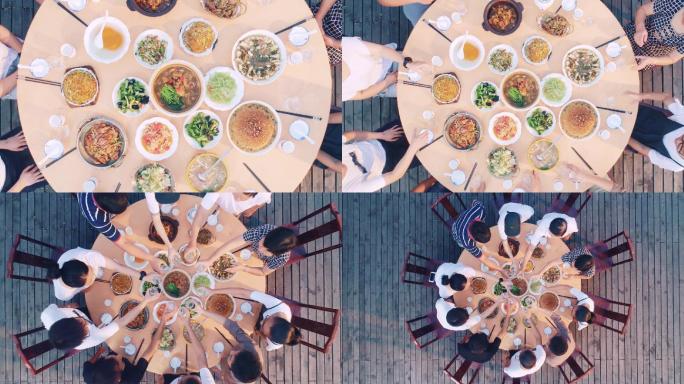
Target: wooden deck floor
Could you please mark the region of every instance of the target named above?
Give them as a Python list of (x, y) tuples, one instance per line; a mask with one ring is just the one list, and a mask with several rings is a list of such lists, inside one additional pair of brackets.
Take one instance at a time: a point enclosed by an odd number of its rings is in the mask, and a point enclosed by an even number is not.
[[(345, 36), (357, 36), (369, 41), (379, 43), (398, 43), (400, 50), (404, 45), (412, 28), (411, 24), (404, 16), (400, 8), (389, 8), (380, 6), (376, 0), (346, 0), (345, 19)], [(627, 152), (616, 164), (609, 176), (628, 191), (652, 191), (657, 192), (684, 191), (684, 175), (665, 171), (655, 168), (642, 156)], [(375, 98), (370, 100), (345, 103), (345, 131), (358, 130), (373, 131), (391, 121), (399, 119), (395, 99)], [(642, 91), (647, 92), (671, 92), (675, 97), (682, 98), (683, 72), (682, 61), (672, 66), (643, 72), (642, 77)], [(637, 0), (603, 0), (624, 26), (632, 21), (636, 10), (643, 1)], [(408, 191), (420, 181), (425, 179), (428, 175), (424, 168), (420, 166), (408, 172), (402, 180), (384, 189), (384, 191)]]
[[(0, 24), (8, 28), (18, 37), (25, 37), (34, 15), (38, 8), (33, 0), (0, 0)], [(333, 192), (338, 190), (338, 184), (341, 189), (341, 179), (334, 172), (322, 169), (314, 166), (306, 175), (296, 192)], [(19, 117), (15, 101), (2, 100), (0, 104), (0, 135), (1, 135), (20, 125)], [(341, 109), (340, 66), (330, 70), (333, 78), (333, 105)], [(319, 0), (304, 0), (311, 4), (316, 4)], [(44, 191), (52, 191), (51, 187), (45, 187)]]
[[(345, 195), (341, 199), (345, 210), (345, 238), (356, 240), (345, 244), (342, 266), (342, 305), (345, 315), (341, 336), (342, 346), (342, 377), (350, 383), (448, 383), (442, 370), (455, 353), (456, 336), (442, 340), (420, 351), (410, 341), (403, 322), (431, 311), (437, 296), (428, 288), (400, 283), (400, 270), (406, 251), (412, 251), (431, 258), (455, 261), (459, 253), (445, 226), (432, 214), (430, 207), (435, 195), (393, 194)], [(684, 197), (674, 194), (597, 194), (579, 218), (580, 238), (583, 242), (605, 239), (625, 228), (637, 245), (637, 261), (600, 275), (584, 285), (584, 290), (635, 305), (634, 316), (625, 337), (592, 327), (579, 333), (578, 345), (596, 365), (595, 372), (582, 383), (682, 383), (682, 334), (683, 328), (681, 296), (684, 285), (681, 277), (684, 267), (679, 256), (684, 250), (680, 237), (684, 223), (679, 219), (684, 211)], [(489, 363), (476, 382), (482, 384), (501, 383), (501, 363)], [(536, 209), (536, 220), (553, 199), (550, 195), (526, 196), (525, 201)], [(563, 382), (558, 372), (546, 367), (534, 376), (533, 382), (546, 384)], [(467, 204), (476, 197), (486, 203), (488, 223), (495, 224), (495, 214), (491, 195), (470, 195), (465, 198)]]
[[(0, 383), (81, 383), (81, 368), (84, 361), (92, 354), (92, 350), (82, 353), (35, 377), (31, 376), (15, 355), (10, 335), (40, 326), (39, 313), (49, 304), (58, 302), (54, 297), (51, 286), (39, 283), (35, 284), (5, 279), (7, 254), (15, 234), (21, 233), (49, 243), (71, 248), (76, 246), (89, 247), (96, 238), (96, 234), (81, 217), (75, 198), (68, 194), (53, 194), (37, 193), (16, 195), (0, 194), (0, 226), (3, 230), (0, 236), (0, 248), (2, 252), (0, 295), (3, 299), (0, 308)], [(340, 251), (324, 253), (279, 271), (268, 277), (267, 292), (307, 303), (340, 309)], [(338, 339), (329, 353), (324, 355), (303, 347), (285, 348), (266, 355), (268, 377), (274, 383), (341, 383), (341, 344)], [(270, 205), (261, 209), (258, 214), (247, 222), (248, 227), (266, 222), (278, 224), (289, 223), (322, 206), (338, 200), (338, 195), (317, 193), (313, 194), (275, 194)], [(150, 374), (145, 383), (154, 383)], [(134, 196), (131, 200), (139, 200), (142, 196)]]

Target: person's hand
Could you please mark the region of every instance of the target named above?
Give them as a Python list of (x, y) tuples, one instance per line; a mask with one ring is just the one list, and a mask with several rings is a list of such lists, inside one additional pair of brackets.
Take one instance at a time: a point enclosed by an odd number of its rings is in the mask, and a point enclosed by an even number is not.
[(330, 36), (324, 33), (322, 33), (323, 41), (324, 39), (324, 44), (329, 47), (334, 47), (337, 41), (337, 40)]
[(23, 170), (17, 182), (17, 184), (21, 186), (21, 189), (34, 185), (45, 180), (44, 176), (42, 174), (36, 165), (30, 165)]
[(395, 125), (395, 126), (385, 131), (380, 133), (380, 135), (379, 139), (385, 141), (389, 142), (393, 142), (397, 140), (402, 137), (403, 133), (403, 130), (401, 126), (397, 125)]
[(227, 271), (234, 274), (244, 270), (243, 265), (239, 264), (233, 267), (227, 268)]
[(146, 291), (143, 301), (143, 303), (146, 305), (158, 300), (160, 300), (162, 297), (158, 289), (155, 289), (151, 288)]
[(414, 61), (410, 63), (407, 63), (407, 69), (413, 72), (418, 72), (431, 73), (433, 69), (433, 65), (423, 61)]
[(19, 132), (19, 133), (4, 140), (0, 140), (0, 149), (8, 150), (14, 152), (18, 152), (26, 149), (27, 145), (23, 132)]
[(644, 25), (643, 27), (637, 26), (636, 29), (634, 36), (635, 43), (640, 47), (642, 47), (646, 42), (648, 38), (648, 32)]
[(160, 275), (164, 273), (164, 267), (165, 263), (160, 259), (159, 258), (155, 258), (149, 262), (151, 267), (156, 273)]
[(169, 246), (167, 250), (167, 256), (169, 260), (169, 261), (174, 260), (176, 260), (180, 258), (180, 255), (178, 251), (173, 246)]
[(628, 91), (624, 94), (634, 103), (638, 103), (645, 99), (644, 98), (640, 92), (634, 92)]
[(384, 81), (388, 86), (394, 84), (396, 84), (398, 80), (398, 72), (394, 71), (396, 72), (392, 72), (387, 75)]
[(411, 144), (413, 146), (417, 146), (419, 149), (430, 142), (429, 140), (430, 138), (429, 131), (425, 130), (424, 132), (420, 133), (420, 131), (417, 131)]
[[(199, 250), (197, 245), (196, 238), (193, 242), (192, 240), (185, 249), (184, 252), (185, 255), (192, 255), (196, 253), (194, 252), (199, 252)], [(180, 258), (180, 254), (177, 253), (179, 258)]]
[(652, 65), (657, 65), (655, 58), (648, 56), (644, 56), (638, 55), (634, 57), (637, 59), (637, 70), (642, 70), (646, 68), (647, 66)]

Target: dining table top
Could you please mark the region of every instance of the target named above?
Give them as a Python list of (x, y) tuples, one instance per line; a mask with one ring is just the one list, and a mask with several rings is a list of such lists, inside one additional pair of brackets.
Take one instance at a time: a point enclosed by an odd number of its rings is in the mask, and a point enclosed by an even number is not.
[[(517, 70), (529, 70), (540, 79), (552, 73), (561, 74), (564, 57), (571, 48), (581, 45), (595, 47), (614, 39), (622, 48), (620, 56), (612, 58), (606, 54), (606, 44), (598, 49), (603, 59), (605, 68), (599, 82), (587, 87), (572, 86), (572, 94), (569, 100), (587, 100), (597, 106), (599, 125), (593, 135), (581, 140), (571, 138), (563, 133), (559, 126), (561, 108), (549, 106), (540, 101), (533, 105), (549, 107), (557, 122), (546, 138), (557, 146), (559, 161), (574, 165), (586, 171), (604, 177), (618, 160), (626, 147), (636, 120), (638, 105), (626, 92), (640, 92), (640, 82), (634, 54), (620, 22), (606, 5), (598, 1), (578, 4), (579, 13), (560, 9), (559, 13), (573, 24), (573, 31), (565, 37), (555, 37), (542, 30), (537, 21), (543, 11), (531, 0), (519, 0), (523, 8), (521, 25), (513, 33), (503, 36), (486, 31), (483, 27), (483, 15), (489, 2), (474, 0), (436, 0), (413, 29), (403, 51), (404, 55), (418, 61), (441, 64), (417, 71), (421, 79), (410, 79), (406, 70), (401, 69), (397, 89), (397, 102), (402, 125), (410, 142), (418, 132), (429, 129), (436, 141), (418, 152), (417, 157), (432, 176), (451, 191), (462, 192), (468, 185), (467, 180), (471, 174), (480, 176), (489, 192), (503, 192), (526, 188), (530, 173), (534, 169), (527, 150), (538, 137), (532, 135), (525, 123), (528, 110), (514, 110), (500, 101), (490, 110), (480, 110), (474, 105), (472, 95), (477, 84), (483, 81), (492, 82), (501, 91), (504, 77), (490, 70), (487, 56), (498, 44), (506, 44), (512, 47), (518, 58)], [(496, 177), (487, 170), (489, 153), (500, 147), (488, 133), (490, 122), (495, 114), (510, 111), (521, 123), (521, 136), (515, 143), (505, 146), (515, 153), (518, 171), (506, 177)], [(481, 123), (480, 143), (471, 151), (458, 151), (443, 138), (447, 118), (458, 111), (472, 114)], [(540, 180), (540, 191), (563, 191), (574, 192), (588, 190), (592, 185), (578, 175), (559, 172), (558, 164), (548, 170), (536, 170)], [(484, 48), (480, 55), (482, 62), (472, 70), (457, 69), (450, 58), (450, 47), (459, 48), (459, 37), (467, 34), (480, 40)], [(453, 104), (438, 104), (433, 97), (430, 87), (434, 75), (453, 72), (461, 83), (460, 99)], [(532, 36), (539, 36), (547, 40), (552, 47), (551, 56), (545, 64), (530, 64), (523, 56), (523, 43)], [(434, 22), (442, 17), (450, 20), (457, 13), (447, 30), (439, 31)], [(621, 128), (608, 129), (607, 118), (615, 113), (621, 120)], [(560, 0), (551, 1), (547, 11), (553, 12), (560, 7)], [(410, 85), (411, 80), (427, 86)], [(614, 112), (601, 108), (608, 108), (625, 112)], [(451, 172), (463, 173), (452, 178)]]
[[(130, 294), (120, 295), (114, 294), (108, 282), (112, 275), (112, 271), (104, 271), (104, 275), (85, 291), (85, 300), (92, 319), (98, 325), (102, 325), (102, 316), (106, 313), (112, 316), (117, 316), (122, 305), (129, 300), (140, 301), (144, 298), (141, 291), (141, 282), (133, 275), (133, 286)], [(112, 222), (126, 239), (153, 254), (166, 248), (148, 239), (151, 217), (145, 201), (142, 200), (129, 206), (125, 212), (115, 217)], [(197, 372), (200, 368), (197, 359), (187, 355), (187, 341), (182, 335), (184, 327), (179, 314), (177, 319), (168, 326), (175, 338), (175, 346), (169, 351), (157, 350), (149, 362), (148, 371), (158, 374), (170, 373), (174, 372), (169, 363), (173, 357), (178, 357), (182, 363), (177, 372)], [(153, 319), (153, 303), (148, 307), (149, 317), (146, 325), (141, 330), (132, 330), (125, 327), (105, 342), (112, 350), (132, 360), (136, 356), (148, 347), (154, 331), (159, 327), (159, 323)], [(188, 230), (191, 225), (192, 211), (197, 211), (201, 198), (195, 196), (181, 195), (180, 199), (173, 205), (162, 206), (162, 213), (166, 214), (179, 222), (178, 235), (172, 243), (176, 249), (188, 242)], [(212, 232), (216, 239), (212, 244), (200, 247), (200, 261), (205, 260), (211, 256), (216, 249), (232, 238), (243, 233), (247, 229), (235, 216), (227, 214), (219, 214), (217, 222), (213, 225), (207, 224), (206, 228)], [(229, 332), (220, 324), (210, 319), (198, 319), (204, 329), (204, 338), (200, 340), (206, 353), (210, 369), (219, 363), (221, 354), (215, 352), (214, 345), (221, 342), (226, 350), (230, 349), (224, 337), (235, 342)], [(230, 318), (238, 323), (243, 330), (249, 334), (253, 333), (259, 316), (261, 305), (246, 298), (234, 297), (234, 311)], [(215, 289), (234, 288), (241, 288), (264, 292), (266, 288), (266, 277), (239, 272), (227, 281), (215, 280)], [(121, 264), (136, 268), (140, 267), (151, 276), (156, 273), (148, 266), (132, 264), (125, 260), (124, 252), (114, 245), (102, 235), (98, 235), (92, 249)], [(260, 267), (264, 264), (248, 248), (249, 258), (245, 261), (242, 254), (234, 256), (242, 259), (245, 264), (254, 267)], [(190, 267), (176, 262), (172, 270), (184, 270), (192, 277), (199, 270), (197, 265)], [(137, 348), (134, 356), (125, 353), (126, 337)], [(192, 291), (189, 297), (194, 297), (204, 304), (207, 298)], [(171, 300), (174, 304), (179, 305), (181, 300)], [(165, 296), (164, 301), (170, 300)]]
[[(184, 173), (191, 158), (206, 151), (220, 156), (229, 151), (224, 160), (229, 175), (223, 190), (242, 190), (290, 192), (296, 189), (312, 166), (325, 135), (332, 97), (332, 79), (326, 46), (310, 9), (304, 0), (281, 0), (266, 2), (247, 0), (245, 13), (234, 19), (220, 18), (205, 10), (200, 1), (179, 1), (169, 13), (159, 17), (148, 17), (128, 9), (125, 1), (117, 0), (88, 1), (84, 10), (74, 13), (86, 23), (91, 23), (109, 12), (109, 16), (123, 22), (129, 30), (131, 44), (122, 58), (111, 64), (99, 63), (87, 54), (84, 42), (86, 27), (58, 6), (56, 1), (48, 0), (40, 7), (28, 31), (19, 64), (29, 66), (36, 58), (46, 59), (51, 68), (44, 80), (61, 83), (63, 75), (69, 68), (90, 66), (99, 80), (99, 94), (94, 105), (77, 108), (69, 107), (57, 86), (39, 84), (21, 79), (32, 75), (30, 70), (20, 69), (17, 90), (19, 116), (30, 152), (50, 185), (57, 192), (76, 192), (85, 190), (84, 182), (95, 177), (96, 192), (135, 192), (134, 180), (137, 169), (154, 162), (144, 157), (135, 146), (136, 129), (153, 116), (168, 119), (178, 132), (179, 140), (177, 149), (171, 157), (157, 162), (170, 171), (177, 192), (196, 192)], [(183, 137), (187, 116), (177, 117), (166, 115), (151, 104), (144, 113), (134, 117), (123, 115), (115, 106), (113, 90), (123, 78), (136, 77), (150, 85), (154, 71), (139, 65), (134, 55), (136, 38), (144, 31), (154, 29), (166, 32), (173, 41), (173, 59), (192, 63), (204, 74), (216, 67), (234, 67), (231, 51), (239, 38), (251, 30), (266, 30), (274, 33), (303, 20), (301, 26), (310, 32), (308, 42), (302, 46), (295, 46), (290, 42), (288, 30), (278, 34), (287, 50), (284, 73), (271, 83), (258, 85), (245, 81), (242, 102), (253, 101), (265, 102), (276, 110), (308, 116), (300, 117), (277, 112), (281, 122), (280, 138), (270, 150), (260, 155), (250, 155), (237, 150), (227, 137), (229, 111), (214, 110), (205, 102), (200, 103), (198, 110), (209, 110), (218, 116), (224, 131), (216, 146), (208, 150), (197, 150)], [(78, 132), (85, 122), (97, 116), (115, 121), (124, 131), (129, 144), (123, 160), (117, 167), (101, 168), (92, 166), (84, 161), (77, 148)], [(218, 30), (218, 41), (212, 53), (204, 58), (188, 55), (181, 47), (179, 30), (191, 18), (203, 18)], [(64, 156), (53, 162), (47, 155), (46, 142), (56, 140), (62, 144)], [(297, 120), (308, 125), (310, 142), (301, 136), (293, 137), (289, 128)], [(75, 47), (75, 55), (70, 58), (61, 54), (63, 43)], [(286, 141), (293, 145), (293, 150), (282, 150), (280, 144)], [(65, 123), (50, 125), (51, 118)], [(293, 52), (298, 59), (291, 60)]]

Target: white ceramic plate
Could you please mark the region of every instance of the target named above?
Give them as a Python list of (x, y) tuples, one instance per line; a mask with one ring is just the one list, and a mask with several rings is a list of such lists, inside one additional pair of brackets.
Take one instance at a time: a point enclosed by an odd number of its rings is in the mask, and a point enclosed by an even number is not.
[[(489, 111), (496, 107), (500, 102), (501, 95), (498, 86), (492, 82), (488, 81), (481, 81), (476, 84), (472, 89), (471, 94), (471, 101), (474, 106), (478, 109), (482, 111)], [(494, 87), (496, 91), (496, 95), (499, 97), (499, 101), (494, 102), (491, 107), (479, 107), (475, 104), (476, 100), (476, 91), (480, 84), (484, 84), (485, 83), (489, 84)]]
[[(490, 137), (493, 141), (499, 145), (504, 146), (513, 144), (519, 140), (521, 136), (522, 132), (522, 125), (520, 120), (517, 116), (512, 113), (508, 112), (500, 112), (491, 117), (489, 122), (488, 133)], [(508, 117), (512, 119), (516, 126), (516, 131), (515, 136), (508, 140), (502, 140), (497, 137), (494, 133), (494, 127), (495, 123), (498, 119), (503, 117)]]
[[(133, 54), (137, 62), (143, 67), (151, 70), (155, 70), (162, 66), (172, 59), (174, 51), (174, 44), (172, 38), (165, 32), (161, 30), (155, 29), (148, 29), (150, 30), (143, 31), (137, 38), (133, 46)], [(167, 46), (165, 54), (165, 58), (159, 63), (155, 65), (151, 65), (145, 62), (136, 54), (139, 43), (148, 36), (156, 36), (167, 43)]]
[[(179, 140), (177, 128), (168, 120), (160, 117), (155, 117), (144, 121), (139, 125), (136, 131), (135, 142), (136, 148), (141, 155), (147, 159), (153, 161), (162, 161), (172, 156), (177, 149)], [(166, 152), (159, 154), (153, 154), (148, 152), (144, 147), (142, 143), (142, 137), (145, 127), (153, 123), (160, 123), (166, 126), (171, 130), (172, 138), (172, 143), (170, 148)]]
[[(540, 96), (542, 101), (547, 105), (551, 107), (560, 107), (564, 105), (571, 98), (572, 94), (572, 82), (567, 78), (563, 75), (559, 73), (552, 73), (547, 75), (542, 79), (540, 89), (541, 94)], [(545, 96), (543, 91), (545, 83), (552, 79), (558, 79), (564, 82), (566, 88), (566, 92), (564, 96), (561, 100), (557, 102), (549, 100)]]
[[(213, 51), (217, 43), (219, 34), (217, 30), (212, 23), (205, 19), (201, 18), (192, 18), (185, 22), (182, 26), (179, 33), (179, 39), (180, 45), (184, 52), (191, 56), (198, 57), (204, 57), (210, 55)], [(201, 22), (205, 23), (210, 26), (213, 31), (214, 35), (214, 40), (211, 47), (205, 51), (198, 53), (191, 51), (185, 44), (183, 37), (184, 32), (195, 22)]]
[[(150, 263), (145, 259), (142, 263), (138, 263), (135, 261), (135, 257), (127, 253), (124, 253), (124, 261), (126, 265), (134, 269), (139, 271), (144, 269)], [(135, 243), (134, 245), (142, 250), (147, 253), (149, 253), (149, 249), (144, 245), (140, 243)]]
[(144, 105), (142, 108), (135, 112), (124, 112), (119, 109), (117, 104), (118, 102), (118, 92), (121, 85), (126, 81), (130, 79), (135, 80), (139, 82), (144, 86), (145, 90), (145, 94), (149, 97), (150, 93), (149, 87), (145, 81), (137, 77), (131, 77), (133, 76), (124, 78), (117, 83), (114, 88), (112, 94), (112, 101), (114, 106), (119, 113), (125, 116), (130, 117), (136, 117), (141, 115), (146, 112), (149, 108), (151, 101)]
[[(188, 116), (183, 124), (182, 129), (183, 135), (185, 140), (189, 145), (195, 149), (202, 150), (208, 150), (214, 148), (220, 141), (223, 134), (223, 124), (221, 121), (220, 117), (213, 112), (209, 110), (199, 110)], [(218, 133), (213, 139), (203, 147), (198, 144), (196, 140), (190, 137), (185, 126), (189, 125), (193, 118), (200, 113), (202, 113), (209, 116), (217, 121), (218, 121)]]
[[(211, 108), (220, 111), (227, 111), (233, 108), (241, 102), (244, 96), (244, 81), (242, 76), (238, 72), (231, 68), (227, 67), (216, 67), (207, 72), (204, 78), (205, 88), (207, 88), (204, 101)], [(208, 87), (209, 80), (215, 73), (225, 73), (229, 74), (236, 84), (236, 92), (230, 103), (226, 104), (218, 103), (210, 99)]]
[[(487, 57), (487, 63), (490, 70), (494, 73), (498, 75), (505, 75), (516, 69), (518, 65), (519, 61), (518, 55), (514, 48), (507, 44), (500, 44), (492, 47)], [(492, 54), (499, 49), (503, 49), (512, 54), (512, 60), (511, 67), (509, 70), (502, 72), (495, 69), (490, 65), (489, 66), (489, 61)]]

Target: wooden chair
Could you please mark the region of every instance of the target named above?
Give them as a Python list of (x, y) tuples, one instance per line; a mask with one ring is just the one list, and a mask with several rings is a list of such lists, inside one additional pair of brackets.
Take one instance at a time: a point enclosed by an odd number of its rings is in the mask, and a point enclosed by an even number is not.
[[(47, 283), (51, 283), (51, 279), (22, 275), (15, 272), (15, 264), (19, 264), (29, 266), (46, 269), (53, 265), (60, 255), (65, 252), (65, 249), (23, 235), (17, 234), (10, 250), (6, 268), (6, 277), (8, 278), (29, 281)], [(21, 251), (22, 245), (36, 245), (50, 250), (50, 254), (48, 257), (29, 253), (25, 251)]]
[[(303, 331), (316, 335), (316, 341), (321, 339), (317, 336), (322, 336), (324, 341), (322, 346), (320, 343), (307, 341), (303, 338), (300, 342), (300, 344), (326, 354), (330, 349), (339, 331), (341, 312), (337, 309), (329, 308), (297, 302), (286, 298), (280, 298), (290, 306), (293, 315), (291, 324)], [(320, 321), (316, 319), (326, 319), (330, 317), (331, 321)], [(307, 310), (307, 316), (303, 315), (303, 310)], [(331, 317), (325, 314), (332, 315)]]
[[(454, 333), (453, 331), (445, 330), (438, 322), (435, 312), (430, 313), (408, 321), (406, 321), (406, 327), (409, 333), (411, 340), (419, 350), (433, 343)], [(420, 339), (422, 339), (427, 335), (429, 340), (425, 342), (421, 342)]]
[[(592, 372), (594, 368), (594, 366), (590, 360), (579, 350), (576, 350), (568, 357), (569, 358), (558, 367), (567, 384), (577, 383)], [(584, 365), (587, 368), (583, 368)]]
[[(589, 246), (590, 249), (597, 257), (602, 258), (610, 259), (610, 268), (623, 264), (634, 261), (636, 257), (636, 253), (634, 244), (627, 232), (623, 230), (615, 235), (602, 241), (599, 241)], [(617, 245), (610, 247), (610, 243), (617, 240)], [(627, 257), (621, 257), (621, 255), (625, 255), (626, 253)]]
[[(342, 217), (333, 202), (315, 211), (292, 223), (286, 226), (299, 229), (301, 224), (311, 219), (318, 217), (323, 220), (327, 211), (331, 216), (330, 220), (324, 223), (297, 235), (297, 250), (293, 251), (286, 265), (290, 265), (312, 256), (334, 250), (342, 247)], [(319, 249), (316, 248), (315, 242), (329, 236), (333, 244)], [(339, 234), (337, 240), (334, 239), (335, 232)], [(313, 250), (311, 250), (309, 244), (314, 243)]]
[[(477, 377), (482, 365), (462, 358), (457, 354), (442, 371), (450, 378), (452, 382), (459, 384), (470, 384), (474, 382)], [(451, 368), (459, 359), (461, 362), (460, 366), (456, 369), (451, 372)], [(463, 380), (466, 375), (471, 370), (471, 378), (467, 382)]]
[(547, 211), (547, 213), (553, 212), (562, 213), (572, 217), (577, 217), (586, 206), (592, 196), (591, 192), (587, 192), (585, 200), (580, 204), (579, 208), (575, 209), (574, 206), (576, 201), (581, 197), (581, 193), (570, 193), (563, 199), (563, 194), (558, 194), (553, 200), (551, 205)]
[(41, 326), (41, 327), (17, 334), (12, 336), (13, 341), (17, 352), (22, 362), (32, 375), (36, 375), (56, 365), (60, 362), (80, 352), (79, 350), (72, 350), (68, 351), (58, 358), (40, 367), (35, 367), (31, 361), (31, 360), (51, 351), (55, 348), (51, 342), (47, 339), (30, 346), (24, 346), (22, 343), (21, 338), (32, 335), (46, 329)]
[[(625, 303), (594, 296), (596, 297), (595, 304), (594, 314), (600, 318), (594, 324), (620, 334), (620, 335), (624, 335), (628, 329), (629, 322), (632, 314), (632, 304)], [(610, 322), (610, 324), (605, 323)]]
[[(401, 278), (402, 282), (412, 284), (436, 287), (434, 283), (429, 281), (431, 273), (435, 271), (437, 267), (441, 262), (425, 257), (409, 251), (405, 258), (401, 273)], [(412, 279), (408, 274), (417, 274), (416, 279)]]
[(261, 373), (261, 379), (263, 383), (268, 384), (272, 384), (270, 380), (268, 378), (264, 373)]
[[(460, 211), (452, 204), (450, 200), (451, 196), (455, 196), (456, 199), (460, 206), (461, 211), (467, 209), (464, 203), (458, 194), (450, 192), (441, 196), (432, 204), (431, 209), (434, 214), (440, 219), (449, 230), (451, 230), (451, 226), (458, 216)], [(441, 214), (439, 207), (441, 206), (448, 216)]]
[(507, 375), (504, 372), (502, 383), (500, 384), (527, 384), (531, 383), (531, 376), (529, 375), (519, 378), (512, 378)]

